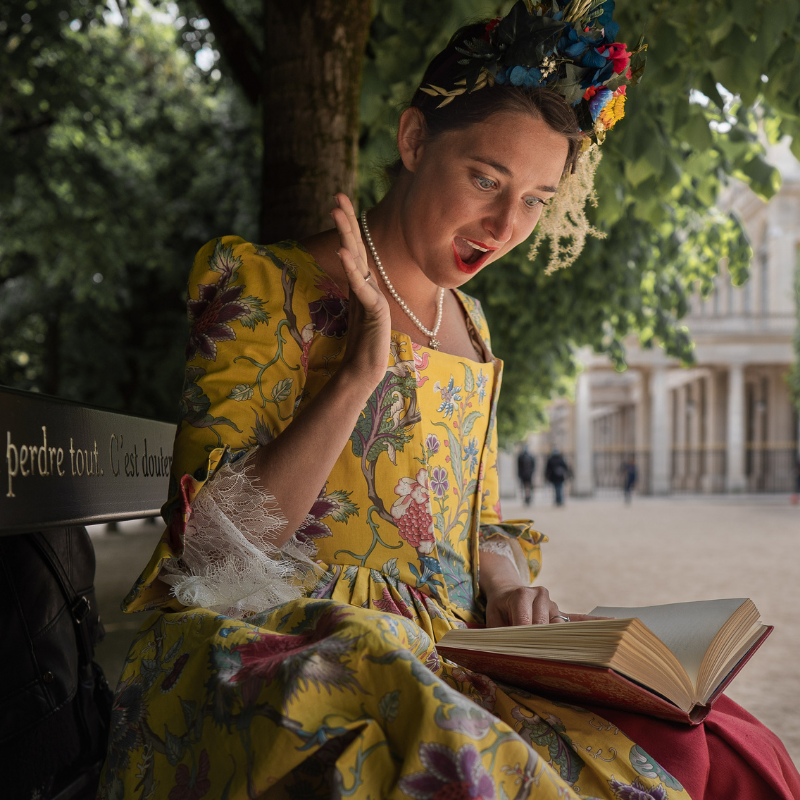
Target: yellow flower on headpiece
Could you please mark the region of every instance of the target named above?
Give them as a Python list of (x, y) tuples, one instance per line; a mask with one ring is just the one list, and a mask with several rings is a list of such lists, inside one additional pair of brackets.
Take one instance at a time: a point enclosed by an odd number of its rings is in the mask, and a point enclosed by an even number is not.
[(599, 115), (598, 119), (606, 130), (613, 128), (616, 123), (625, 116), (625, 106), (626, 96), (625, 91), (626, 87), (622, 86), (617, 89), (612, 97), (602, 110)]

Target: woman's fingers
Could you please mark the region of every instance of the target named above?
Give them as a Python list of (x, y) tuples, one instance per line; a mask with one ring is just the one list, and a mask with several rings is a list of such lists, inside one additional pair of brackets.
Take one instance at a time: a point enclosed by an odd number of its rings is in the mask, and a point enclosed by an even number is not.
[(362, 275), (366, 276), (368, 269), (367, 264), (362, 257), (349, 219), (345, 212), (340, 208), (336, 208), (332, 210), (331, 215), (336, 225), (340, 240), (342, 250), (347, 250), (350, 254), (354, 263)]
[(359, 271), (366, 276), (368, 269), (368, 260), (361, 236), (360, 228), (351, 202), (345, 194), (340, 193), (335, 196), (338, 205), (331, 213), (339, 233), (340, 239), (343, 247), (349, 250)]
[(517, 587), (506, 595), (505, 610), (506, 624), (513, 625), (547, 624), (549, 620), (551, 607), (558, 607), (550, 601), (547, 589), (543, 587)]
[(368, 258), (360, 227), (355, 210), (349, 197), (343, 193), (336, 193), (335, 198), (338, 205), (346, 215), (358, 249), (358, 253), (364, 265), (368, 265)]
[(369, 273), (363, 274), (357, 265), (350, 251), (346, 248), (341, 248), (337, 252), (347, 276), (351, 290), (356, 296), (368, 313), (377, 310), (381, 299), (383, 299), (374, 283), (374, 278)]
[(542, 587), (536, 596), (532, 605), (531, 612), (532, 618), (531, 620), (532, 624), (548, 624), (558, 613), (558, 607), (554, 602), (550, 600), (548, 590)]

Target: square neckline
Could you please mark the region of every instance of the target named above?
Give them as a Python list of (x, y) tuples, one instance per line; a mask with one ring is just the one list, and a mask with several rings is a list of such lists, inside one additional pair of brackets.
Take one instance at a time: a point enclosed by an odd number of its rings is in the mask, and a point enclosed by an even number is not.
[[(479, 365), (493, 364), (496, 360), (472, 319), (461, 295), (464, 294), (458, 289), (450, 289), (449, 291), (454, 295), (462, 310), (468, 328), (472, 328), (480, 346), (484, 352), (485, 361), (480, 361), (442, 351), (414, 342), (408, 334), (393, 328), (390, 329), (391, 334), (406, 338), (412, 347), (416, 346), (431, 354), (464, 360)], [(296, 240), (290, 240), (291, 245), (306, 256), (312, 266), (322, 275), (330, 279), (339, 291), (340, 299), (349, 300), (341, 291), (336, 283), (321, 267), (311, 253)]]

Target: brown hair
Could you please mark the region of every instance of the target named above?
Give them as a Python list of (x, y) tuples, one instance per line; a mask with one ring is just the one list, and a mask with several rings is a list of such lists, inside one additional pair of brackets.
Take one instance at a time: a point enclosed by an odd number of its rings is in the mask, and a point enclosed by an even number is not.
[[(460, 95), (443, 107), (438, 107), (444, 98), (431, 96), (417, 89), (408, 107), (417, 108), (422, 112), (428, 137), (433, 140), (446, 131), (461, 130), (485, 120), (495, 113), (511, 112), (528, 114), (543, 121), (553, 130), (566, 138), (569, 146), (564, 175), (574, 171), (583, 138), (575, 112), (560, 94), (548, 88), (525, 88), (520, 86), (496, 85)], [(420, 86), (436, 85), (451, 88), (461, 71), (457, 61), (464, 57), (454, 49), (466, 39), (483, 37), (487, 21), (464, 26), (456, 32), (446, 47), (429, 63)], [(403, 169), (402, 161), (397, 159), (385, 169), (390, 181), (396, 179)]]

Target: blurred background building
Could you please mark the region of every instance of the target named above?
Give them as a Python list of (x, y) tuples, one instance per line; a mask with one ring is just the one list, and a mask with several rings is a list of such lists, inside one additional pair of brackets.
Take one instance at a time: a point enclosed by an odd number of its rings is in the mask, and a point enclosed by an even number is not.
[[(573, 402), (561, 399), (550, 406), (551, 429), (531, 436), (527, 444), (536, 457), (536, 485), (541, 486), (548, 454), (556, 447), (564, 454), (573, 471), (572, 494), (585, 495), (622, 488), (624, 463), (636, 464), (638, 492), (650, 494), (732, 492), (789, 492), (795, 489), (798, 464), (798, 419), (784, 378), (794, 360), (792, 341), (797, 321), (795, 277), (800, 267), (800, 164), (785, 145), (769, 149), (769, 161), (781, 169), (783, 188), (766, 204), (741, 184), (728, 188), (723, 205), (739, 214), (750, 237), (754, 253), (750, 279), (741, 287), (734, 287), (723, 265), (712, 294), (706, 299), (694, 295), (685, 321), (696, 344), (696, 366), (685, 369), (658, 348), (643, 351), (634, 339), (627, 343), (628, 370), (618, 374), (607, 359), (587, 352)], [(516, 490), (515, 454), (503, 454), (500, 463), (502, 494), (512, 497)]]

